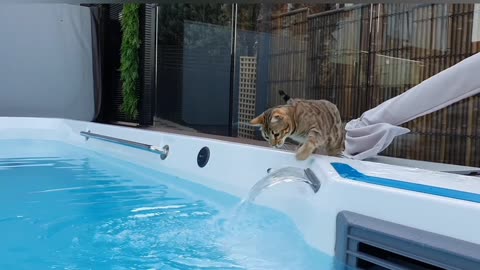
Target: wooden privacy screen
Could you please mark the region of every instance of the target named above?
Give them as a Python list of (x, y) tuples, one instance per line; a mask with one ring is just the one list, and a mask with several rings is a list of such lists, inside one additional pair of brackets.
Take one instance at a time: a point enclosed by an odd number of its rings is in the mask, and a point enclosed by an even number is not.
[[(310, 14), (310, 9), (306, 8), (272, 16), (272, 36), (269, 57), (270, 69), (268, 83), (269, 107), (283, 102), (277, 94), (279, 89), (284, 89), (293, 97), (327, 99), (337, 104), (345, 121), (359, 117), (361, 113), (405, 91), (435, 74), (480, 51), (479, 33), (480, 17), (473, 4), (368, 4), (315, 14)], [(480, 167), (480, 143), (480, 122), (478, 111), (480, 104), (479, 96), (474, 96), (439, 111), (404, 124), (412, 133), (397, 138), (391, 146), (381, 154), (390, 156)]]

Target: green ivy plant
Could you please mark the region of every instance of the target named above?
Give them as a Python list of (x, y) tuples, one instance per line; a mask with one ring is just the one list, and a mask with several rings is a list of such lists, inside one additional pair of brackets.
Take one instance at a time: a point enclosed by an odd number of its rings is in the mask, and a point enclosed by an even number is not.
[(126, 115), (128, 117), (132, 119), (137, 119), (138, 113), (139, 95), (137, 91), (137, 86), (139, 78), (139, 50), (141, 42), (140, 37), (140, 16), (139, 12), (140, 8), (140, 4), (124, 4), (122, 12), (121, 25), (122, 32), (121, 55), (121, 61), (120, 66), (122, 86), (123, 96), (123, 101), (121, 109)]

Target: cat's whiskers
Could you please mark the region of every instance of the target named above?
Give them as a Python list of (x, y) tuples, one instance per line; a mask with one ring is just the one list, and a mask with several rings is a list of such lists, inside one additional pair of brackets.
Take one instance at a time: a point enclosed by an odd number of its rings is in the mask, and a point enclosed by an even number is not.
[(290, 148), (290, 145), (286, 144), (285, 143), (282, 147), (282, 149), (289, 151), (293, 150), (294, 149)]
[(249, 122), (234, 122), (236, 123), (232, 123), (232, 127), (233, 126), (237, 127), (241, 125), (251, 127), (256, 127)]

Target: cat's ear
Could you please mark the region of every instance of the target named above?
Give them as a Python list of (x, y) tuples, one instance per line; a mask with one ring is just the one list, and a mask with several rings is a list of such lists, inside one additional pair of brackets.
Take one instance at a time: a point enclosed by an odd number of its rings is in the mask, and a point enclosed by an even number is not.
[(253, 126), (262, 126), (264, 123), (265, 119), (263, 114), (255, 118), (250, 121), (250, 124)]

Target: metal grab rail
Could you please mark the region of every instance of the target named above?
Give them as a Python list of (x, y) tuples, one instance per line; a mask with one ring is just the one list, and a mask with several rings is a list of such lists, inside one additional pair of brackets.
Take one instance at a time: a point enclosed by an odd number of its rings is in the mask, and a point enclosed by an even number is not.
[(161, 149), (155, 146), (127, 140), (122, 139), (108, 136), (99, 134), (93, 133), (89, 131), (82, 131), (81, 130), (80, 135), (85, 137), (87, 141), (90, 138), (101, 140), (122, 145), (151, 152), (158, 154), (159, 154), (161, 159), (164, 160), (168, 155), (169, 150), (169, 146), (167, 145), (166, 145), (162, 148)]

